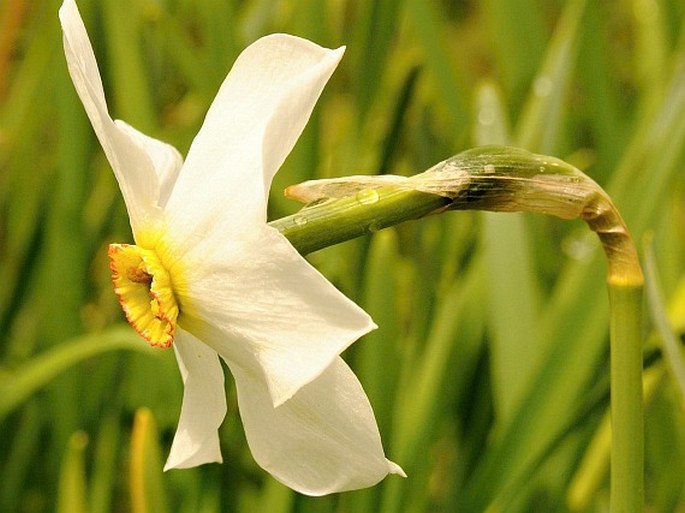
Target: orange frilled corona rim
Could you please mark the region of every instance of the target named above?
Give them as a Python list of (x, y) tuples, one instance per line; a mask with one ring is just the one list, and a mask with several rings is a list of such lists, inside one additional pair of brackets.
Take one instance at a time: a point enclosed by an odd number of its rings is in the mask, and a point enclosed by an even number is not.
[(111, 244), (108, 251), (114, 289), (128, 321), (139, 334), (153, 347), (167, 348), (171, 346), (174, 339), (179, 308), (175, 298), (169, 274), (154, 251), (127, 244)]

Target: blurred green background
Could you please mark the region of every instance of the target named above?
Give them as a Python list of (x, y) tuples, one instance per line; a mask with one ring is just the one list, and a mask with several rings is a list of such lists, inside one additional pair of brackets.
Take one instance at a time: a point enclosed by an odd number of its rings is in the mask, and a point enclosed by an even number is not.
[[(312, 254), (309, 261), (372, 314), (381, 328), (360, 341), (345, 356), (357, 372), (376, 411), (388, 456), (405, 468), (408, 479), (391, 476), (373, 489), (320, 498), (303, 497), (281, 486), (255, 465), (245, 444), (230, 377), (226, 382), (230, 409), (221, 434), (225, 464), (161, 473), (180, 410), (181, 382), (172, 351), (150, 350), (125, 323), (112, 289), (106, 254), (107, 243), (131, 241), (126, 214), (116, 183), (66, 73), (55, 0), (2, 0), (0, 7), (0, 512), (355, 512), (607, 511), (608, 498), (608, 355), (605, 265), (594, 237), (581, 223), (521, 215), (458, 212), (407, 224)], [(270, 218), (293, 213), (299, 206), (281, 197), (283, 187), (314, 177), (385, 173), (414, 174), (474, 144), (508, 143), (567, 159), (609, 190), (641, 249), (648, 233), (665, 301), (654, 307), (668, 314), (676, 337), (685, 332), (685, 202), (685, 4), (680, 0), (549, 1), (523, 0), (289, 0), (82, 0), (78, 2), (100, 65), (111, 114), (186, 152), (218, 87), (240, 50), (261, 35), (281, 31), (307, 37), (327, 47), (348, 46), (344, 59), (328, 85), (302, 138), (278, 175), (272, 191)], [(646, 497), (649, 512), (685, 511), (685, 401), (660, 353), (661, 341), (648, 319), (646, 333)]]

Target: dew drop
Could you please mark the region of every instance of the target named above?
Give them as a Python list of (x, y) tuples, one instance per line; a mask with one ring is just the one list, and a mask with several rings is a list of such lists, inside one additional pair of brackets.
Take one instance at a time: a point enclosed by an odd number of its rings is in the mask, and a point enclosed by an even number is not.
[(375, 203), (379, 200), (379, 196), (378, 192), (374, 189), (363, 189), (356, 194), (356, 199), (360, 204), (367, 205)]
[(293, 220), (295, 224), (299, 226), (303, 226), (307, 224), (307, 218), (302, 216), (298, 216), (293, 219)]

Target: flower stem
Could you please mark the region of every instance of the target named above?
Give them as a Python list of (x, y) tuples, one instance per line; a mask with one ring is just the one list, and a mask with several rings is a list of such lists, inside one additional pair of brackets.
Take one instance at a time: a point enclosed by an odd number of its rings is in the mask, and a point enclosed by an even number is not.
[(449, 199), (443, 197), (411, 190), (402, 190), (391, 188), (363, 189), (352, 196), (323, 202), (306, 207), (296, 214), (273, 221), (270, 224), (286, 236), (296, 249), (304, 255), (335, 244), (342, 242), (410, 220), (419, 219), (439, 210), (451, 203)]
[(642, 383), (642, 369), (643, 361), (641, 336), (642, 330), (642, 285), (609, 282), (610, 314), (611, 394), (612, 442), (611, 447), (611, 489), (610, 496), (612, 513), (638, 513), (643, 511), (644, 486), (643, 482), (644, 434)]
[(583, 219), (601, 241), (608, 263), (607, 279), (611, 311), (610, 328), (612, 431), (611, 472), (611, 509), (613, 513), (629, 513), (643, 511), (643, 467), (642, 330), (642, 297), (644, 280), (635, 245), (618, 211), (602, 188), (579, 170), (567, 163), (557, 159), (503, 146), (483, 146), (463, 152), (422, 173), (409, 177), (387, 175), (350, 177), (306, 182), (289, 188), (285, 194), (310, 203), (297, 214), (271, 222), (303, 254), (409, 220), (449, 210), (483, 210), (503, 212), (535, 212), (567, 219)]

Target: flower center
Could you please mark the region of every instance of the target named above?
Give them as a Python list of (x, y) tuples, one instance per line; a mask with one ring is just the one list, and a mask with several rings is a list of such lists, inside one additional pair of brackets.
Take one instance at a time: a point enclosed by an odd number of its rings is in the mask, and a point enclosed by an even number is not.
[(137, 332), (153, 347), (169, 348), (173, 342), (179, 310), (172, 286), (170, 275), (154, 251), (127, 244), (110, 244), (109, 249), (110, 265), (115, 290), (127, 319)]

